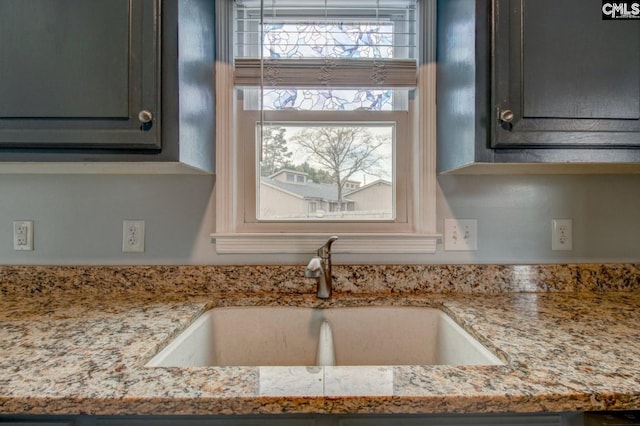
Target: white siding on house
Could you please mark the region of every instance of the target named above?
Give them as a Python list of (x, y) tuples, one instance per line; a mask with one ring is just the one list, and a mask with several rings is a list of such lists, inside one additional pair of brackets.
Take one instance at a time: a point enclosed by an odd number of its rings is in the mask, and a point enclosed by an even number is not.
[(273, 219), (282, 218), (303, 217), (307, 217), (307, 202), (302, 198), (273, 187), (264, 183), (260, 185), (260, 210), (259, 214), (261, 219)]
[(383, 181), (379, 181), (363, 187), (346, 195), (349, 199), (354, 201), (356, 211), (361, 212), (385, 212), (390, 216), (392, 215), (393, 205), (393, 191), (390, 183)]

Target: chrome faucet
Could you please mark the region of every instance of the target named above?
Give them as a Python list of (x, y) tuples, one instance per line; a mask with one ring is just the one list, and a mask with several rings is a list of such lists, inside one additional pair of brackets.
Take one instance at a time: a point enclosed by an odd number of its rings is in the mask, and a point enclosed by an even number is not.
[(306, 277), (316, 279), (317, 285), (317, 297), (321, 299), (327, 299), (331, 296), (332, 288), (331, 247), (332, 243), (338, 239), (338, 236), (331, 236), (326, 243), (317, 250), (316, 256), (311, 259), (306, 268), (305, 273)]

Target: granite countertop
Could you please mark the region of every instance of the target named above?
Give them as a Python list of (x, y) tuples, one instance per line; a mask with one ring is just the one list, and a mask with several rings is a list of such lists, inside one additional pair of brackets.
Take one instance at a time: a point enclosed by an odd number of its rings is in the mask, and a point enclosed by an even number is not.
[[(629, 409), (640, 409), (640, 293), (636, 291), (504, 292), (488, 293), (461, 292), (443, 293), (403, 292), (385, 294), (337, 292), (332, 299), (323, 303), (310, 294), (254, 291), (170, 291), (152, 291), (147, 287), (102, 291), (95, 285), (80, 286), (76, 283), (90, 279), (67, 277), (67, 288), (43, 292), (41, 286), (26, 286), (25, 291), (0, 291), (0, 414), (246, 414), (289, 413), (436, 413), (541, 412)], [(375, 384), (376, 374), (391, 378), (392, 386), (382, 391), (374, 387), (360, 391), (278, 394), (261, 388), (261, 367), (152, 368), (143, 366), (156, 352), (206, 310), (218, 306), (244, 305), (345, 306), (378, 305), (426, 306), (441, 308), (505, 362), (502, 366), (396, 366), (368, 368), (369, 382)], [(321, 367), (356, 370), (361, 367)]]

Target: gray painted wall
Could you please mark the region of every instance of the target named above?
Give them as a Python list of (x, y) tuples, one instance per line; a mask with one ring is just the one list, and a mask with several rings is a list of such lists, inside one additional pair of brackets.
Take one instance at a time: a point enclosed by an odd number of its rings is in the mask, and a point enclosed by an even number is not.
[[(214, 229), (214, 178), (210, 176), (182, 175), (0, 175), (0, 264), (265, 264), (270, 263), (303, 264), (309, 259), (307, 255), (267, 256), (217, 256), (209, 235)], [(444, 252), (440, 243), (436, 255), (406, 256), (335, 256), (338, 263), (543, 263), (574, 262), (640, 262), (640, 175), (544, 175), (540, 176), (439, 176), (438, 227), (441, 232), (444, 218), (478, 219), (479, 247), (478, 252)], [(122, 219), (144, 219), (146, 223), (146, 251), (142, 254), (121, 252)], [(551, 222), (552, 218), (573, 218), (574, 250), (570, 252), (551, 252)], [(35, 247), (34, 252), (17, 252), (12, 249), (12, 220), (34, 219)]]

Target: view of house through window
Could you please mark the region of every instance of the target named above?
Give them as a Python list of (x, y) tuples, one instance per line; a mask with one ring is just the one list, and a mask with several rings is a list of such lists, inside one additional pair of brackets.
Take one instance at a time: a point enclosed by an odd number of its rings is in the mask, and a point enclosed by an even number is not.
[(368, 220), (394, 220), (395, 209), (394, 184), (394, 125), (389, 123), (361, 124), (319, 123), (304, 126), (287, 123), (264, 125), (262, 139), (257, 210), (259, 220), (320, 220), (343, 219)]

